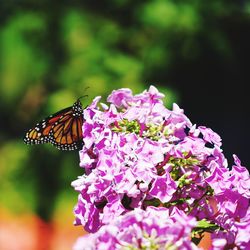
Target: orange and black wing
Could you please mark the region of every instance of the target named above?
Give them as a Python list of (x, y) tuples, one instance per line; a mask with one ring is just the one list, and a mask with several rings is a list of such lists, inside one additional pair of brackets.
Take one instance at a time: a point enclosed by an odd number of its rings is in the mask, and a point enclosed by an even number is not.
[(59, 149), (64, 150), (73, 150), (81, 148), (83, 144), (82, 142), (83, 137), (82, 133), (83, 115), (79, 116), (75, 116), (73, 115), (73, 111), (71, 110), (63, 115), (54, 125), (51, 129), (49, 134), (50, 142), (51, 143)]
[(34, 144), (51, 143), (59, 149), (64, 150), (71, 150), (80, 149), (82, 146), (82, 138), (83, 140), (82, 131), (82, 125), (84, 120), (83, 115), (83, 110), (81, 104), (79, 100), (72, 105), (72, 107), (66, 108), (48, 117), (40, 122), (33, 128), (29, 130), (26, 134), (23, 141), (27, 144)]

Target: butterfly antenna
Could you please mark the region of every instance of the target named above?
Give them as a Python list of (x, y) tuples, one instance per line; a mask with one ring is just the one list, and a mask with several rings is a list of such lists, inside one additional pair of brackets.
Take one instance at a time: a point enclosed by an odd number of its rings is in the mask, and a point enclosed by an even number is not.
[(80, 96), (77, 100), (79, 101), (81, 98), (88, 97), (88, 95), (82, 95), (84, 96)]
[(86, 86), (84, 90), (84, 92), (91, 87), (87, 86)]
[[(88, 97), (87, 93), (86, 95), (81, 96), (76, 100), (80, 101), (81, 98)], [(89, 87), (88, 85), (86, 88), (85, 86), (84, 93)]]

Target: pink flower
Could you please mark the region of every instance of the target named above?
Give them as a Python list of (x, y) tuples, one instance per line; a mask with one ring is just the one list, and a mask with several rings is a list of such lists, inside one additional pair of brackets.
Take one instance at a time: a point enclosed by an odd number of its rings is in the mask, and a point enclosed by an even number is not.
[(207, 128), (203, 126), (199, 126), (198, 128), (203, 136), (204, 141), (215, 144), (215, 145), (220, 146), (221, 146), (222, 142), (221, 144), (221, 137), (216, 133), (209, 128)]
[(114, 104), (116, 107), (120, 108), (122, 107), (127, 108), (130, 102), (132, 101), (133, 97), (132, 92), (131, 90), (127, 88), (125, 88), (121, 89), (112, 91), (112, 93), (108, 96), (107, 101)]
[[(78, 242), (76, 249), (82, 249), (83, 243), (87, 241), (88, 249), (108, 249), (137, 248), (148, 247), (152, 242), (159, 248), (172, 246), (183, 249), (197, 249), (189, 239), (190, 231), (195, 224), (195, 220), (205, 220), (212, 225), (213, 230), (212, 235), (214, 249), (233, 248), (247, 249), (250, 243), (243, 238), (250, 238), (249, 219), (250, 178), (247, 169), (242, 165), (238, 157), (234, 155), (235, 164), (230, 171), (227, 161), (223, 153), (221, 139), (219, 135), (209, 128), (193, 125), (184, 112), (177, 104), (173, 104), (173, 110), (166, 109), (161, 98), (165, 96), (152, 86), (147, 90), (134, 96), (130, 89), (114, 90), (108, 97), (109, 105), (103, 104), (99, 105), (100, 97), (95, 98), (92, 103), (84, 110), (83, 139), (84, 145), (80, 153), (80, 165), (86, 173), (71, 184), (79, 194), (77, 203), (75, 207), (75, 224), (83, 226), (86, 231), (97, 234), (86, 237)], [(210, 199), (215, 200), (215, 206), (211, 204)], [(161, 206), (161, 208), (155, 208), (151, 206)], [(204, 226), (204, 231), (209, 230)], [(187, 213), (193, 217), (187, 217)]]
[(165, 208), (159, 208), (149, 207), (146, 211), (139, 209), (129, 212), (126, 215), (118, 217), (111, 221), (100, 229), (96, 234), (84, 236), (77, 241), (73, 248), (75, 250), (83, 250), (122, 249), (166, 249), (171, 246), (173, 248), (186, 250), (199, 249), (195, 244), (190, 241), (191, 230), (197, 224), (194, 218), (187, 216), (182, 212), (175, 208), (172, 212)]
[(163, 176), (157, 178), (153, 181), (151, 191), (150, 189), (149, 194), (156, 198), (157, 198), (163, 202), (163, 203), (167, 202), (172, 199), (172, 195), (176, 192), (177, 186), (178, 185), (174, 182), (167, 171)]

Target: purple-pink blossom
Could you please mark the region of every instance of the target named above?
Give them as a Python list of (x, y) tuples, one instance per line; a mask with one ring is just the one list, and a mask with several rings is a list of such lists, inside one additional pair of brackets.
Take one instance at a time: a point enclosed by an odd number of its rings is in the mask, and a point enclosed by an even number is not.
[[(120, 237), (116, 236), (120, 226), (117, 218), (124, 223), (130, 218), (135, 222), (138, 216), (146, 220), (145, 215), (156, 217), (160, 214), (165, 217), (170, 214), (171, 220), (177, 219), (187, 219), (186, 214), (197, 221), (206, 220), (216, 228), (212, 234), (214, 250), (233, 246), (245, 249), (250, 243), (243, 238), (247, 236), (250, 240), (249, 226), (247, 224), (249, 220), (250, 179), (248, 170), (241, 163), (238, 157), (234, 155), (234, 165), (230, 169), (223, 153), (221, 137), (209, 127), (193, 125), (180, 107), (175, 103), (172, 110), (165, 108), (163, 101), (164, 95), (153, 86), (147, 90), (134, 96), (130, 89), (114, 90), (107, 99), (109, 105), (100, 103), (100, 97), (95, 98), (92, 103), (84, 110), (83, 137), (84, 146), (80, 152), (80, 165), (84, 170), (84, 174), (71, 184), (78, 193), (78, 202), (75, 207), (75, 224), (83, 226), (86, 231), (93, 233), (97, 232), (97, 236), (87, 236), (101, 249), (105, 241), (109, 245), (119, 244), (124, 241), (134, 244), (129, 237), (141, 237), (141, 228), (133, 228), (125, 239), (125, 233)], [(155, 229), (158, 236), (163, 231), (171, 236), (171, 229), (159, 231)], [(210, 203), (211, 199), (215, 200), (214, 204)], [(128, 227), (132, 226), (128, 222)]]
[(93, 250), (112, 249), (116, 250), (121, 249), (166, 249), (170, 248), (188, 250), (195, 249), (199, 249), (195, 244), (190, 241), (191, 230), (196, 224), (196, 220), (177, 209), (169, 210), (165, 208), (158, 208), (150, 207), (145, 211), (140, 209), (136, 209), (127, 213), (123, 216), (120, 216), (111, 221), (101, 228), (97, 233), (79, 238), (73, 248), (75, 250)]

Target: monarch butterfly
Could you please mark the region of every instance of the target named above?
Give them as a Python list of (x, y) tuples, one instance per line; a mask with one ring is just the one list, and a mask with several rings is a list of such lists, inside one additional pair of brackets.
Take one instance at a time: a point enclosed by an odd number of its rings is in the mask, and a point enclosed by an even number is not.
[(83, 142), (82, 127), (84, 121), (82, 105), (80, 101), (81, 96), (72, 106), (61, 110), (58, 112), (49, 116), (38, 123), (25, 134), (24, 141), (27, 144), (35, 144), (50, 143), (60, 150), (74, 150), (79, 149), (83, 146)]

